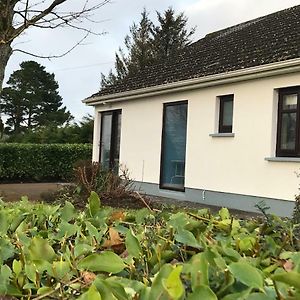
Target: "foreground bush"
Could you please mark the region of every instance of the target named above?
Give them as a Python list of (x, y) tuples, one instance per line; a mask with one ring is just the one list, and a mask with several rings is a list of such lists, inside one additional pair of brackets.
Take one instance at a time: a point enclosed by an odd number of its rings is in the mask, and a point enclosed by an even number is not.
[(0, 181), (32, 181), (65, 180), (69, 178), (72, 173), (74, 163), (81, 159), (91, 159), (92, 150), (91, 145), (83, 144), (39, 144), (0, 144)]
[(38, 204), (32, 205), (25, 200), (12, 206), (2, 203), (0, 213), (0, 293), (26, 299), (96, 299), (112, 300), (116, 299), (169, 300), (186, 299), (190, 300), (243, 299), (253, 300), (290, 299), (300, 299), (300, 254), (297, 250), (298, 245), (293, 236), (293, 226), (289, 221), (274, 217), (266, 222), (262, 220), (238, 220), (230, 216), (227, 209), (222, 209), (217, 216), (211, 216), (207, 210), (200, 210), (195, 213), (185, 213), (155, 212), (145, 209), (138, 211), (114, 211), (109, 208), (101, 208), (98, 196), (92, 193), (85, 211), (77, 212), (69, 201), (63, 207)]

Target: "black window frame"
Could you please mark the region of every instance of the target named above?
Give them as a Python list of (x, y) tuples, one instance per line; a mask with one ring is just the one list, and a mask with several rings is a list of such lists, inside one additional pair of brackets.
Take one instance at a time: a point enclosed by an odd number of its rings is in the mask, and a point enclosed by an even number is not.
[[(218, 97), (219, 99), (219, 124), (218, 133), (232, 133), (232, 130), (233, 126), (231, 125), (224, 125), (224, 104), (227, 102), (232, 102), (233, 107), (234, 109), (234, 94), (229, 94), (227, 95), (223, 95)], [(233, 110), (232, 112), (232, 125), (233, 123)]]
[[(277, 130), (276, 153), (276, 157), (300, 157), (300, 86), (294, 86), (292, 87), (282, 88), (278, 90), (278, 104), (277, 125)], [(286, 149), (282, 149), (281, 146), (282, 124), (282, 117), (284, 113), (296, 113), (296, 133), (295, 148), (294, 150)], [(283, 104), (284, 96), (293, 94), (297, 94), (297, 108), (291, 109), (284, 109)]]
[(111, 148), (110, 146), (109, 163), (109, 170), (113, 170), (116, 171), (115, 161), (114, 161), (116, 149), (116, 142), (118, 127), (118, 119), (119, 115), (122, 115), (122, 110), (120, 109), (114, 109), (116, 110), (105, 111), (101, 112), (101, 127), (100, 138), (99, 157), (99, 161), (101, 164), (102, 160), (101, 156), (102, 150), (102, 144), (103, 124), (104, 120), (103, 116), (106, 115), (112, 115), (112, 124), (111, 131), (110, 142)]

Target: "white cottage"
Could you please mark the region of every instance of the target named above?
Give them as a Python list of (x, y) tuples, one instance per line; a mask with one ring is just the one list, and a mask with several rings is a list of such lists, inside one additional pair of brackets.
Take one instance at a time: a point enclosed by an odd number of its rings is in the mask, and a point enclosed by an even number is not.
[(120, 162), (128, 167), (137, 187), (149, 194), (244, 210), (255, 211), (254, 205), (264, 199), (273, 212), (285, 216), (291, 214), (300, 181), (296, 174), (300, 166), (300, 5), (209, 34), (189, 46), (180, 54), (156, 65), (151, 66), (119, 83), (104, 89), (82, 102), (95, 107), (95, 116), (93, 160), (112, 168)]

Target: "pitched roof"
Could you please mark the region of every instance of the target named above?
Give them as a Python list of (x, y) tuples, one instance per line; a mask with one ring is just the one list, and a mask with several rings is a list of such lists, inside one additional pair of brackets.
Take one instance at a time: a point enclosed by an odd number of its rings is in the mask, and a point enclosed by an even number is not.
[(146, 69), (135, 74), (114, 85), (108, 87), (101, 90), (92, 96), (101, 96), (113, 94), (171, 83), (194, 78), (198, 78), (232, 71), (284, 61), (300, 57), (300, 5), (290, 8), (218, 31), (211, 33), (194, 43), (188, 46), (176, 57), (169, 58), (161, 63), (147, 67)]

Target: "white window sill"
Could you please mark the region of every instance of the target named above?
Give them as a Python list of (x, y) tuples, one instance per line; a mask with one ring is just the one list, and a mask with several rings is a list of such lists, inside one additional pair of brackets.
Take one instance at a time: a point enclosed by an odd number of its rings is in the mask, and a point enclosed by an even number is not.
[(265, 160), (271, 162), (296, 162), (300, 163), (300, 157), (266, 157)]
[(233, 133), (212, 133), (214, 134), (209, 134), (210, 137), (233, 137), (236, 135)]

